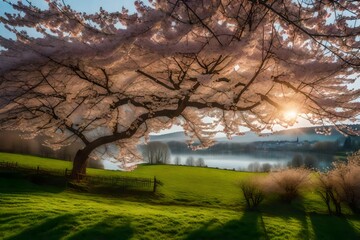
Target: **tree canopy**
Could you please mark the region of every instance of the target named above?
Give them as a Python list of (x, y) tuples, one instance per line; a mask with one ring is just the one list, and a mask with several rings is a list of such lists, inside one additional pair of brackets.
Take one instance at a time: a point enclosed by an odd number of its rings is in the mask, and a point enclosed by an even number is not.
[(359, 112), (359, 90), (347, 87), (359, 77), (360, 57), (359, 49), (360, 17), (360, 2), (356, 1), (228, 0), (155, 0), (146, 4), (135, 0), (136, 13), (131, 13), (125, 8), (117, 12), (108, 12), (102, 9), (93, 14), (78, 12), (59, 0), (47, 0), (48, 9), (40, 9), (33, 4), (3, 0), (5, 4), (11, 5), (18, 13), (1, 15), (0, 22), (10, 31), (16, 34), (16, 39), (0, 38), (1, 51), (0, 56), (0, 126), (4, 128), (19, 129), (31, 136), (42, 134), (49, 136), (47, 144), (51, 147), (59, 148), (79, 140), (83, 145), (74, 161), (74, 172), (82, 169), (87, 158), (107, 155), (116, 156), (123, 164), (124, 169), (139, 159), (136, 146), (143, 138), (147, 139), (149, 134), (170, 127), (174, 124), (181, 125), (190, 139), (189, 144), (196, 140), (201, 143), (194, 148), (210, 146), (217, 131), (222, 131), (230, 137), (235, 134), (241, 134), (241, 127), (246, 127), (253, 131), (273, 130), (275, 125), (289, 126), (295, 123), (298, 115), (314, 124), (321, 125), (333, 124), (342, 130), (342, 122), (355, 119)]

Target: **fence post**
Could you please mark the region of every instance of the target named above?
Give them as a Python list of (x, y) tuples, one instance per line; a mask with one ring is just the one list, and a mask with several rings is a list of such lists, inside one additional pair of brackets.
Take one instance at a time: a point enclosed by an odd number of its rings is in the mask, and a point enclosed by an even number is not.
[(37, 174), (39, 174), (39, 166), (37, 166)]
[(66, 167), (65, 172), (65, 177), (67, 177), (67, 173), (68, 169)]
[(157, 181), (155, 175), (154, 177), (154, 180), (153, 191), (155, 194), (157, 186)]

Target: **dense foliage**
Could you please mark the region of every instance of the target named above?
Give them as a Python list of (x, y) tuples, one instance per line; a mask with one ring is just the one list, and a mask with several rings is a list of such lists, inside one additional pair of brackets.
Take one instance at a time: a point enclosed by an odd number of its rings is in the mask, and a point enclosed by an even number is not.
[[(355, 102), (360, 92), (347, 87), (359, 76), (359, 36), (360, 3), (356, 1), (299, 1), (283, 0), (279, 1), (225, 0), (156, 0), (147, 5), (135, 0), (136, 14), (123, 9), (119, 12), (108, 12), (102, 9), (94, 14), (78, 12), (59, 0), (47, 0), (48, 8), (42, 9), (28, 3), (3, 0), (3, 4), (10, 4), (17, 13), (0, 16), (0, 22), (10, 31), (16, 34), (16, 40), (0, 37), (1, 52), (0, 57), (0, 125), (4, 128), (19, 129), (28, 133), (30, 137), (39, 134), (49, 135), (48, 145), (56, 149), (79, 140), (83, 146), (78, 152), (74, 160), (74, 176), (84, 172), (88, 157), (112, 157), (122, 161), (124, 168), (131, 168), (140, 157), (135, 146), (145, 136), (176, 124), (182, 126), (191, 139), (189, 145), (196, 139), (201, 143), (193, 148), (207, 147), (213, 144), (213, 137), (219, 129), (229, 136), (242, 133), (242, 126), (256, 132), (267, 129), (271, 131), (276, 124), (286, 126), (294, 124), (299, 114), (314, 124), (335, 124), (341, 130), (339, 123), (353, 118), (359, 113), (359, 103)], [(38, 34), (27, 33), (26, 28)]]

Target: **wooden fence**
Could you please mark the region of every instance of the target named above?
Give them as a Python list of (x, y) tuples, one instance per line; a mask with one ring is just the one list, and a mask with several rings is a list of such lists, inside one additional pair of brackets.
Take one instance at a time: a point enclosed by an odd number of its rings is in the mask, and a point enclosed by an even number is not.
[(96, 176), (83, 175), (81, 180), (84, 180), (92, 184), (109, 185), (114, 186), (119, 186), (123, 188), (124, 189), (151, 189), (155, 193), (158, 185), (162, 185), (161, 182), (156, 179), (156, 177), (152, 178), (141, 178), (137, 177), (119, 176), (114, 177)]
[(33, 167), (22, 165), (20, 165), (16, 162), (0, 162), (0, 169), (5, 170), (10, 170), (18, 172), (29, 173), (41, 175), (45, 175), (62, 176), (66, 177), (66, 171), (57, 169), (50, 169), (40, 168), (40, 166)]
[[(114, 186), (119, 187), (123, 189), (134, 190), (150, 190), (156, 192), (158, 186), (163, 184), (155, 178), (145, 178), (122, 176), (112, 176), (114, 177), (101, 176), (81, 175), (81, 181), (85, 181), (91, 184), (100, 185)], [(53, 169), (46, 169), (39, 166), (35, 167), (23, 166), (20, 165), (16, 162), (0, 162), (0, 169), (4, 170), (8, 170), (27, 173), (39, 175), (44, 176), (48, 175), (55, 176), (62, 176), (68, 180), (70, 176), (71, 170), (67, 169), (63, 170)], [(77, 180), (80, 181), (80, 179)]]

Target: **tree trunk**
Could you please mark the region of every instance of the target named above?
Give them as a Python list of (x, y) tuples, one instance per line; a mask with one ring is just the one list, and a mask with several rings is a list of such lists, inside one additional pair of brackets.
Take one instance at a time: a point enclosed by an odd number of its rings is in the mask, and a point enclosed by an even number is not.
[(78, 150), (73, 161), (73, 166), (70, 178), (73, 180), (81, 180), (84, 176), (86, 173), (86, 169), (88, 157), (91, 151), (87, 151), (84, 149), (80, 150)]

